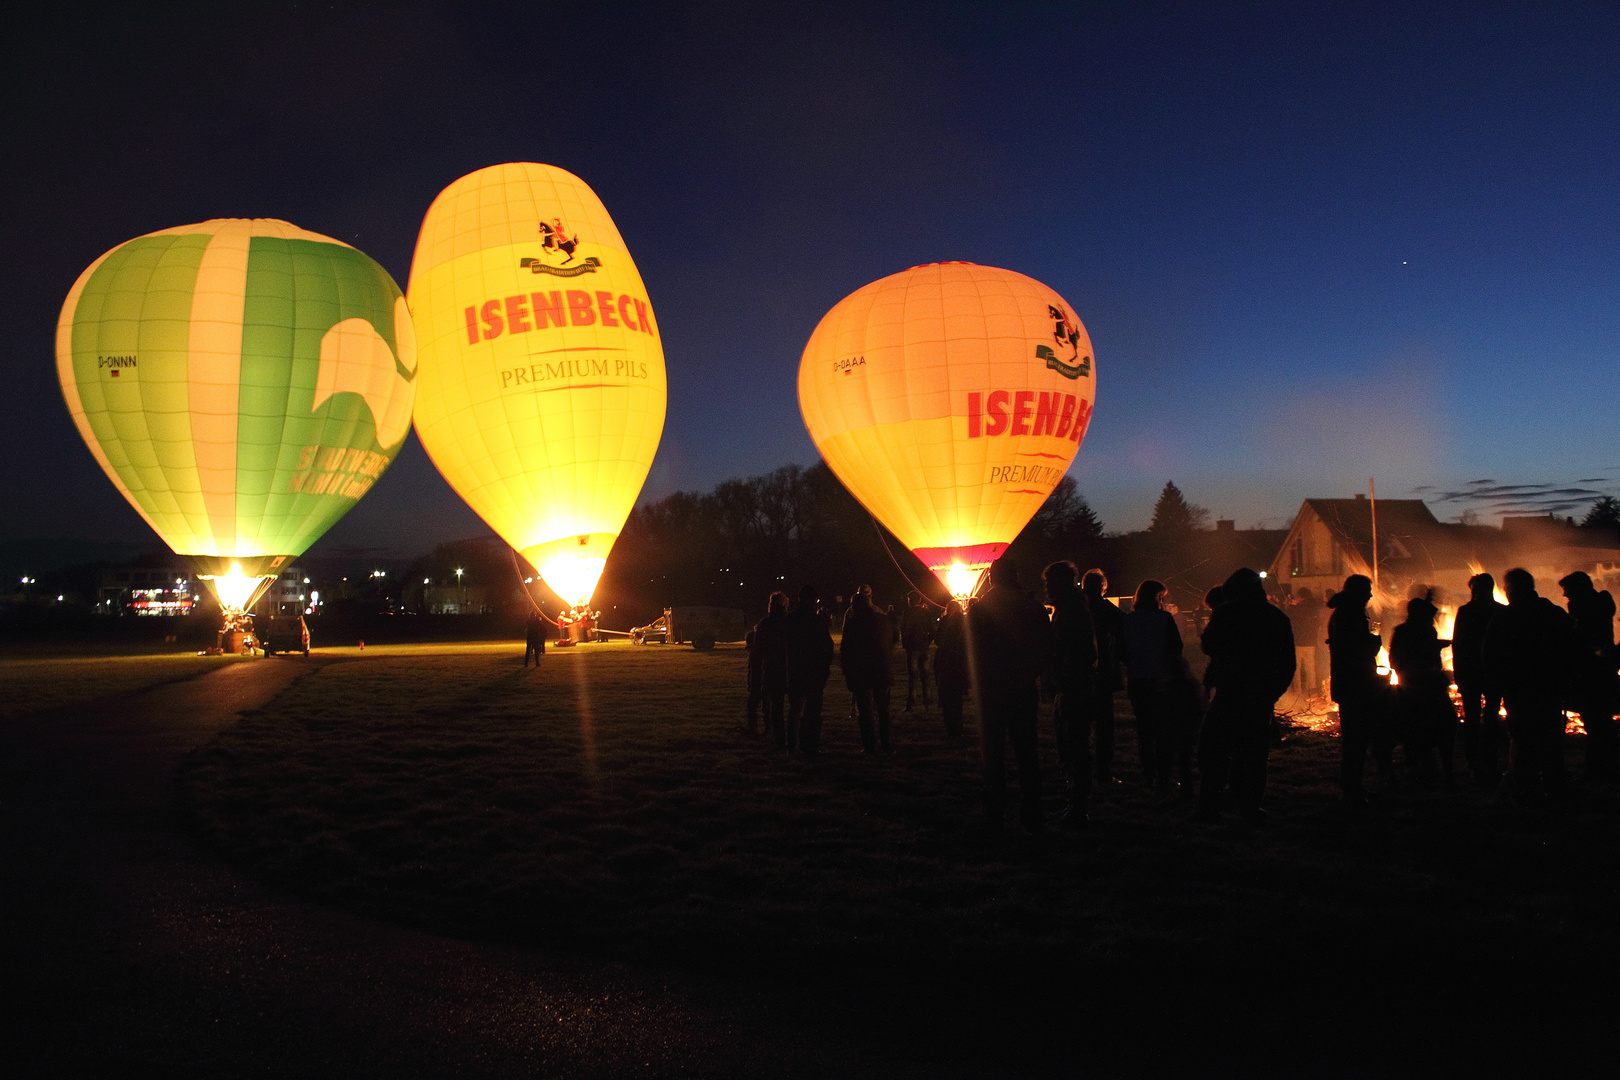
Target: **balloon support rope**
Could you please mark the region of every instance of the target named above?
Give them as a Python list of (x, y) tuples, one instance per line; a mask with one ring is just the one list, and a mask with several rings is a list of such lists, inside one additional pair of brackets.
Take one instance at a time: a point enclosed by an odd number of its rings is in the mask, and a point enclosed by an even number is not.
[(532, 596), (520, 567), (515, 549), (509, 546), (509, 552), (511, 556), (515, 574), (523, 594), (528, 601), (532, 609), (544, 621), (554, 627), (559, 627), (558, 623), (546, 615)]
[(889, 545), (882, 528), (874, 516), (868, 510), (868, 515), (880, 542), (895, 568), (901, 576), (923, 600), (941, 611), (945, 611), (949, 602), (942, 604), (936, 602), (929, 598), (926, 590), (916, 584), (902, 567)]

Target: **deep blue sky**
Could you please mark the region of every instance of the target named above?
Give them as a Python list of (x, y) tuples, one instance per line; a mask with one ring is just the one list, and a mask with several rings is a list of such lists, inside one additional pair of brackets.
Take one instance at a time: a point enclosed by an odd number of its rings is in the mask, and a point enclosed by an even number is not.
[[(218, 216), (278, 216), (362, 247), (404, 283), (420, 217), (439, 189), (470, 170), (507, 160), (539, 160), (574, 170), (600, 193), (635, 255), (660, 318), (670, 375), (670, 413), (648, 496), (816, 459), (796, 409), (795, 378), (801, 346), (826, 309), (866, 282), (918, 263), (957, 258), (1017, 269), (1057, 288), (1085, 320), (1097, 353), (1098, 409), (1072, 473), (1111, 530), (1142, 527), (1165, 480), (1239, 525), (1285, 523), (1305, 496), (1350, 494), (1376, 475), (1381, 497), (1465, 490), (1471, 480), (1609, 492), (1620, 488), (1615, 418), (1620, 366), (1620, 15), (1613, 6), (1215, 5), (590, 5), (351, 9), (319, 5), (48, 15), (9, 25), (3, 46), (3, 373), (0, 537), (149, 537), (81, 445), (56, 387), (51, 340), (59, 304), (79, 270), (109, 247), (150, 230)], [(396, 465), (322, 544), (412, 552), (484, 530), (435, 473), (413, 437)], [(1441, 517), (1498, 504), (1477, 499), (1435, 502)]]

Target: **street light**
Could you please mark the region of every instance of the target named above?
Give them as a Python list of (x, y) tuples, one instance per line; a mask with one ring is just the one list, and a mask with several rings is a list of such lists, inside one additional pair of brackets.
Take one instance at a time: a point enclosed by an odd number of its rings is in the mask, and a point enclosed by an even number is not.
[[(466, 605), (465, 589), (460, 589), (460, 601), (458, 607), (458, 613), (465, 613), (464, 609)], [(458, 589), (462, 584), (463, 572), (463, 568), (457, 568), (455, 572), (458, 582)]]

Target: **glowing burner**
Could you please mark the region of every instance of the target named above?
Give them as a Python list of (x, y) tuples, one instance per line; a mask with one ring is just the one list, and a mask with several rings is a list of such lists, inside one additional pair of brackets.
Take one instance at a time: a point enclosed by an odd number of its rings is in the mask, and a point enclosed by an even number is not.
[(240, 564), (233, 562), (226, 574), (201, 575), (201, 579), (208, 582), (226, 615), (240, 615), (254, 602), (271, 581), (275, 581), (275, 575), (247, 575), (243, 573)]
[(959, 561), (953, 563), (940, 575), (953, 598), (965, 599), (973, 595), (976, 586), (983, 572), (983, 568), (970, 568)]
[(523, 549), (520, 553), (535, 569), (548, 586), (572, 609), (588, 606), (604, 570), (607, 559), (616, 539), (616, 533), (593, 533), (565, 537)]
[(563, 552), (542, 561), (538, 567), (540, 577), (571, 607), (583, 607), (589, 603), (605, 567), (606, 559), (601, 557), (581, 556)]

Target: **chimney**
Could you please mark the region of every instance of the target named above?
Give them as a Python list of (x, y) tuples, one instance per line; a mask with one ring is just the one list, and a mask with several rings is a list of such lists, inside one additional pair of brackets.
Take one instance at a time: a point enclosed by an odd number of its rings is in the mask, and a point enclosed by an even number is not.
[(1235, 531), (1235, 520), (1227, 519), (1218, 519), (1216, 522), (1216, 532), (1221, 533), (1230, 533)]
[(1365, 501), (1366, 497), (1365, 493), (1356, 493), (1354, 499), (1360, 501)]

